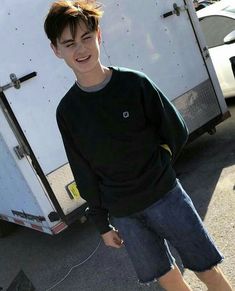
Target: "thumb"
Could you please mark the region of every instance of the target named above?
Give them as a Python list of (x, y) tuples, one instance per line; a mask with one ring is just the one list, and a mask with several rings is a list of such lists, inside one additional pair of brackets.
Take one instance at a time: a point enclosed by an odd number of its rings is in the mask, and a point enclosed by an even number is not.
[(119, 245), (122, 245), (124, 242), (120, 236), (117, 230), (116, 229), (113, 237), (113, 241)]

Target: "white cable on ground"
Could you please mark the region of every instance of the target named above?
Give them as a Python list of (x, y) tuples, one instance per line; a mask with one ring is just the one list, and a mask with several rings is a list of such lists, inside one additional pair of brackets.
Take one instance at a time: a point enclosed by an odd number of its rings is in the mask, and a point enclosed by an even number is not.
[(80, 266), (86, 262), (95, 254), (99, 247), (101, 243), (101, 240), (100, 240), (96, 248), (95, 249), (85, 260), (78, 264), (73, 266), (69, 271), (62, 279), (52, 286), (49, 288), (45, 290), (48, 291), (49, 291), (53, 289), (64, 281), (69, 275), (72, 271), (74, 269)]

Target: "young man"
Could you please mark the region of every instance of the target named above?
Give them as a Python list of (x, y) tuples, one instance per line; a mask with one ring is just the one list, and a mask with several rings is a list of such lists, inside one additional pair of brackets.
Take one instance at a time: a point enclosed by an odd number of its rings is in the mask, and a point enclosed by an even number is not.
[[(53, 3), (45, 21), (45, 31), (51, 42), (51, 46), (56, 56), (64, 60), (73, 71), (76, 77), (75, 83), (61, 101), (57, 109), (57, 120), (71, 168), (81, 195), (88, 203), (90, 216), (96, 225), (106, 245), (119, 248), (124, 244), (136, 270), (139, 280), (144, 283), (158, 279), (163, 288), (176, 291), (191, 290), (183, 278), (168, 248), (166, 239), (178, 250), (185, 267), (193, 270), (211, 291), (225, 291), (232, 290), (217, 265), (223, 258), (208, 235), (191, 201), (176, 178), (172, 165), (187, 140), (187, 129), (179, 113), (149, 78), (145, 74), (125, 68), (103, 66), (100, 62), (100, 52), (101, 34), (98, 21), (103, 14), (93, 1), (62, 1)], [(115, 229), (108, 223), (111, 218)]]

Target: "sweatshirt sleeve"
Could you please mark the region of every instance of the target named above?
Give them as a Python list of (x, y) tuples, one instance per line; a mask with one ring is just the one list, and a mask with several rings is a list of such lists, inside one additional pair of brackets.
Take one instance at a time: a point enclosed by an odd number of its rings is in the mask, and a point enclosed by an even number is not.
[(63, 141), (67, 157), (73, 174), (75, 179), (76, 184), (79, 190), (81, 197), (87, 201), (89, 207), (88, 214), (93, 223), (94, 223), (101, 234), (105, 233), (111, 230), (111, 228), (109, 225), (108, 213), (107, 209), (102, 208), (101, 203), (100, 194), (97, 177), (91, 168), (88, 161), (83, 157), (79, 151), (74, 145), (73, 140), (58, 109), (56, 114), (57, 122)]
[(188, 130), (186, 125), (181, 115), (174, 105), (167, 98), (157, 87), (150, 79), (146, 78), (144, 84), (144, 101), (146, 114), (151, 123), (155, 125), (158, 132), (162, 140), (162, 143), (167, 145), (172, 155), (172, 163), (176, 160), (187, 141), (188, 137)]

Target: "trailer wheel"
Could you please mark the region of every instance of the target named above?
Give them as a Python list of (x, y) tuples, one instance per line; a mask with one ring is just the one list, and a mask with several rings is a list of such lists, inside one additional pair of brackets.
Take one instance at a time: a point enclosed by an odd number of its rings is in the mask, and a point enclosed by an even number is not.
[(13, 232), (14, 232), (17, 227), (18, 226), (14, 224), (6, 221), (0, 220), (0, 238), (5, 237)]

